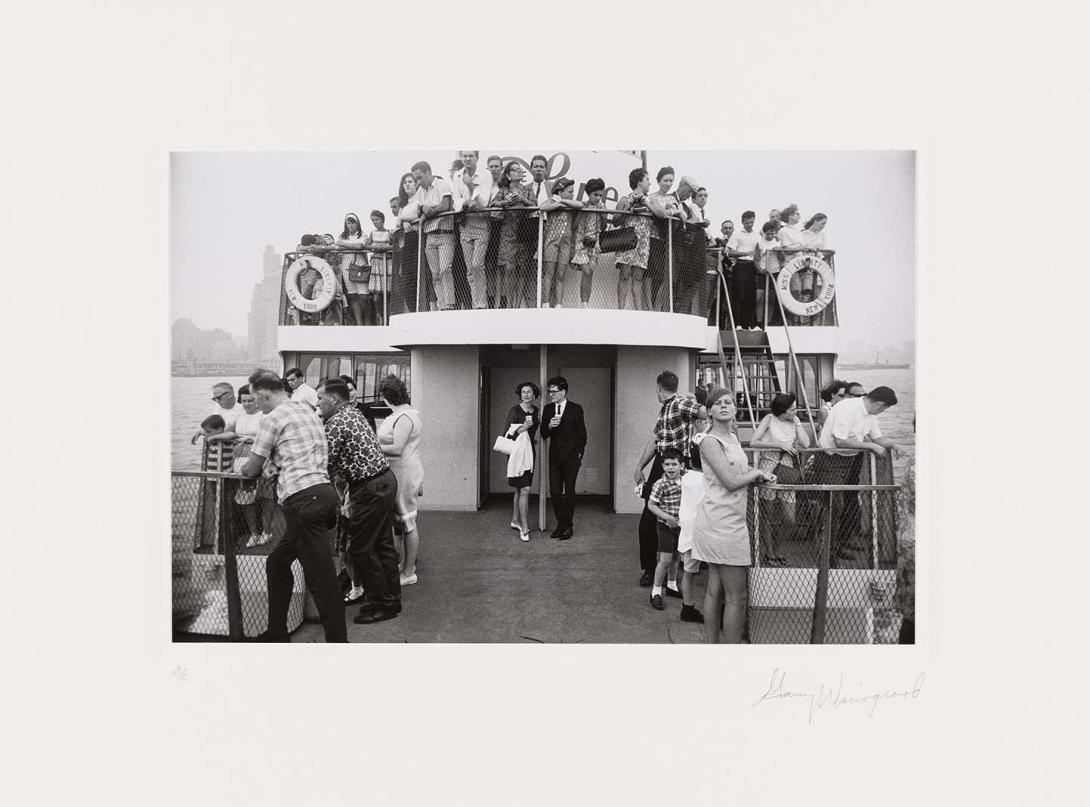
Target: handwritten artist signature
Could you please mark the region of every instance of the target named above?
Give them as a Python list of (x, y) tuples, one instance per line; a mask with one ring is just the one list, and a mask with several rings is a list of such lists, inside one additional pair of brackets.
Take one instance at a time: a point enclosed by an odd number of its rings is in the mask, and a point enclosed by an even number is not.
[(768, 701), (800, 699), (808, 704), (808, 723), (812, 723), (816, 715), (825, 710), (833, 712), (848, 706), (864, 707), (868, 717), (873, 717), (880, 703), (887, 701), (909, 702), (917, 699), (922, 692), (926, 674), (920, 671), (910, 689), (896, 690), (886, 689), (867, 691), (860, 682), (853, 690), (845, 687), (844, 675), (842, 671), (835, 687), (821, 683), (816, 692), (798, 689), (789, 689), (786, 685), (786, 671), (775, 668), (772, 673), (768, 688), (752, 706), (756, 707)]

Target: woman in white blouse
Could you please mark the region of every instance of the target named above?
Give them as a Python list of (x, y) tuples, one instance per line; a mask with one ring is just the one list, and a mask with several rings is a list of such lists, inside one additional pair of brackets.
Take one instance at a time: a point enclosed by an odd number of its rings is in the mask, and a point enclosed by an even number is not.
[(827, 222), (827, 216), (822, 213), (816, 213), (805, 224), (800, 235), (802, 239), (809, 248), (817, 250), (825, 250), (825, 241), (824, 228)]
[(781, 226), (776, 235), (781, 244), (781, 248), (787, 250), (805, 248), (804, 239), (798, 225), (801, 217), (798, 207), (793, 204), (781, 209), (780, 216)]

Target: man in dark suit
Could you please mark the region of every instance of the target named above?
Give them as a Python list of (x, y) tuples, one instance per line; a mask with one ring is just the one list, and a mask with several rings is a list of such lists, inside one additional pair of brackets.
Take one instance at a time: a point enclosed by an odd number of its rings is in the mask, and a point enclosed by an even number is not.
[(567, 400), (568, 383), (562, 376), (549, 378), (547, 388), (551, 401), (546, 405), (542, 414), (541, 435), (549, 440), (549, 475), (552, 499), (557, 525), (551, 536), (560, 540), (568, 540), (573, 536), (574, 488), (587, 440), (583, 409), (579, 404)]

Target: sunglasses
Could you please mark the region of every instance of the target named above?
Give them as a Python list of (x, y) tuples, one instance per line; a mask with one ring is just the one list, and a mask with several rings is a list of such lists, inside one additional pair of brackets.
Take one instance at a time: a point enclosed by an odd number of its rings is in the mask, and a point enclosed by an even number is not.
[(211, 396), (211, 400), (218, 402), (223, 397), (232, 394), (230, 391), (226, 391), (218, 395)]

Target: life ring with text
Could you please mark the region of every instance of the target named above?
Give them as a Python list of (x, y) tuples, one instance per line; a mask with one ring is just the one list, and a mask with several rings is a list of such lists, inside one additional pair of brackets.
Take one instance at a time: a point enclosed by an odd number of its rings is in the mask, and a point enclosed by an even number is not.
[[(832, 269), (819, 255), (802, 253), (789, 260), (780, 270), (775, 281), (777, 293), (786, 311), (799, 316), (812, 316), (819, 313), (826, 308), (833, 299), (835, 292), (835, 281)], [(791, 281), (795, 275), (804, 271), (813, 271), (821, 280), (821, 291), (814, 300), (805, 302), (796, 299), (791, 292)]]
[[(284, 281), (285, 293), (294, 307), (303, 312), (312, 313), (321, 312), (330, 305), (335, 295), (337, 282), (337, 278), (330, 264), (322, 258), (312, 255), (302, 255), (293, 261), (289, 267)], [(305, 271), (317, 271), (320, 275), (322, 283), (321, 291), (313, 298), (305, 297), (299, 285), (300, 277)]]

